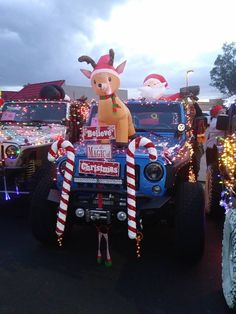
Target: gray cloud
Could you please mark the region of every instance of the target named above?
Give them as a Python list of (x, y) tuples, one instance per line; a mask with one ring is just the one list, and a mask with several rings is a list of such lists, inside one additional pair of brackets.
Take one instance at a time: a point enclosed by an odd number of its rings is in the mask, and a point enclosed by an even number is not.
[(200, 97), (202, 96), (207, 98), (211, 98), (221, 94), (218, 91), (210, 86), (210, 71), (213, 66), (214, 60), (215, 57), (209, 54), (204, 54), (206, 55), (201, 56), (201, 64), (196, 65), (192, 67), (188, 67), (184, 64), (175, 63), (165, 64), (156, 64), (151, 60), (141, 58), (137, 58), (134, 60), (128, 60), (126, 68), (122, 76), (122, 86), (129, 86), (132, 90), (132, 95), (136, 89), (138, 94), (138, 87), (142, 86), (144, 78), (149, 74), (153, 73), (160, 74), (164, 76), (168, 83), (168, 89), (166, 90), (166, 94), (171, 94), (179, 92), (179, 88), (186, 86), (186, 70), (193, 69), (194, 71), (188, 78), (189, 85), (200, 85)]
[[(93, 37), (92, 21), (97, 18), (108, 19), (113, 6), (125, 2), (125, 0), (105, 0), (101, 1), (89, 0), (71, 0), (67, 1), (61, 0), (0, 0), (0, 7), (1, 16), (0, 23), (0, 86), (17, 86), (31, 83), (61, 79), (65, 79), (67, 84), (76, 85), (89, 85), (88, 79), (83, 76), (79, 70), (81, 68), (90, 68), (86, 65), (78, 63), (77, 58), (82, 54), (89, 54), (95, 61), (111, 47), (91, 46), (91, 41)], [(126, 69), (122, 75), (121, 88), (137, 88), (141, 86), (145, 76), (151, 73), (158, 73), (165, 76), (169, 84), (168, 93), (176, 93), (185, 83), (186, 66), (178, 64), (157, 65), (146, 57), (138, 57), (127, 61)], [(191, 84), (201, 86), (201, 94), (207, 95), (216, 92), (205, 82), (210, 82), (209, 72), (214, 61), (210, 55), (202, 56), (204, 63), (197, 68), (190, 79)], [(119, 49), (115, 50), (115, 64), (118, 65), (118, 60), (124, 61)], [(86, 45), (90, 47), (90, 52), (87, 51)]]
[[(68, 1), (60, 0), (44, 0), (36, 1), (16, 0), (10, 1), (2, 0), (0, 3), (0, 10), (1, 14), (0, 25), (0, 86), (9, 85), (11, 86), (50, 80), (63, 79), (69, 80), (72, 83), (79, 83), (80, 80), (79, 67), (77, 60), (80, 54), (84, 52), (83, 44), (90, 39), (92, 32), (92, 25), (91, 21), (95, 18), (100, 17), (107, 18), (110, 12), (111, 8), (116, 2), (107, 0), (103, 1), (81, 0), (72, 0)], [(81, 77), (82, 82), (85, 80)]]

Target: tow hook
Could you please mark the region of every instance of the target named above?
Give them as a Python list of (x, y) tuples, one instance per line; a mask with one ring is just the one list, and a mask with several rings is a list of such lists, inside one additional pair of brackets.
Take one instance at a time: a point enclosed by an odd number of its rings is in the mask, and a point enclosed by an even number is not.
[(111, 222), (111, 215), (110, 211), (103, 210), (99, 209), (92, 210), (86, 209), (85, 212), (85, 218), (86, 222), (95, 221), (101, 220), (106, 221), (107, 224), (110, 224)]

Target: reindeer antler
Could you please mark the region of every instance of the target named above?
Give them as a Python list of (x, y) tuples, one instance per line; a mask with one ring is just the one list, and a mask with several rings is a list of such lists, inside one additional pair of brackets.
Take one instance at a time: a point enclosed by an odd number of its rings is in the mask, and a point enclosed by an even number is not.
[(84, 56), (79, 57), (78, 60), (80, 62), (87, 62), (87, 64), (91, 64), (94, 69), (95, 69), (96, 65), (95, 61), (90, 57), (88, 56), (82, 55)]
[(109, 51), (110, 58), (109, 63), (109, 65), (113, 66), (114, 58), (114, 51), (115, 50), (111, 49)]

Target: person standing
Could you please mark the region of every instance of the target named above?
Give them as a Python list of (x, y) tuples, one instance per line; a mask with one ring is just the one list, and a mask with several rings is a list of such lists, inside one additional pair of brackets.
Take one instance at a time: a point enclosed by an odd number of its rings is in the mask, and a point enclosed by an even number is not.
[(204, 153), (204, 149), (203, 144), (205, 140), (205, 129), (206, 127), (204, 123), (202, 110), (199, 105), (198, 102), (199, 98), (195, 95), (191, 95), (190, 97), (191, 103), (189, 101), (190, 111), (190, 118), (192, 129), (193, 134), (192, 143), (193, 152), (192, 159), (193, 170), (197, 181), (200, 169), (201, 159)]
[(207, 167), (211, 164), (215, 163), (216, 160), (218, 160), (217, 143), (217, 137), (222, 136), (224, 135), (224, 131), (220, 130), (217, 130), (216, 127), (217, 119), (218, 115), (224, 113), (224, 109), (222, 105), (217, 104), (210, 110), (211, 118), (210, 124), (207, 130), (208, 135), (207, 133), (206, 150), (206, 161)]

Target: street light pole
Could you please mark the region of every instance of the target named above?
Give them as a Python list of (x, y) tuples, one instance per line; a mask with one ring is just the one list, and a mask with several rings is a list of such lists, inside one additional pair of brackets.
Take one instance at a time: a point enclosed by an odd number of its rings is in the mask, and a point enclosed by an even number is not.
[(195, 71), (191, 69), (191, 70), (186, 71), (186, 87), (188, 87), (188, 82), (189, 84), (188, 79), (189, 74), (194, 72)]

